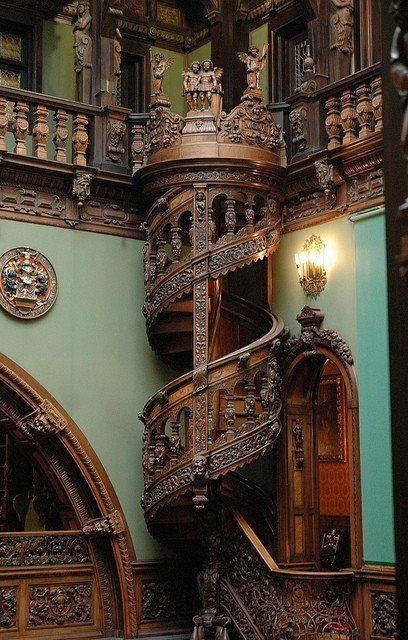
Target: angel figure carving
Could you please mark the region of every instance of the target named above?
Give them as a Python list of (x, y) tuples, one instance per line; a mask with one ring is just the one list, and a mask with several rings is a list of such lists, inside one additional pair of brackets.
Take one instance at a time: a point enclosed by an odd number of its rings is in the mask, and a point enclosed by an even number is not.
[(163, 81), (164, 75), (166, 71), (174, 62), (174, 58), (169, 58), (165, 59), (164, 55), (160, 52), (155, 52), (153, 60), (150, 61), (154, 63), (152, 67), (153, 81), (153, 96), (160, 96), (164, 95), (163, 88)]
[(197, 110), (198, 106), (198, 101), (200, 77), (201, 65), (199, 61), (193, 61), (189, 68), (184, 70), (182, 74), (184, 79), (183, 86), (183, 92), (186, 98), (187, 106), (187, 110)]
[(260, 83), (261, 73), (266, 65), (268, 48), (269, 44), (264, 44), (261, 55), (259, 55), (259, 48), (255, 46), (251, 46), (248, 51), (248, 53), (238, 52), (239, 59), (247, 65), (247, 89), (260, 89)]
[(214, 107), (214, 100), (215, 94), (221, 94), (221, 85), (220, 83), (222, 75), (222, 69), (217, 67), (215, 69), (213, 63), (210, 59), (207, 59), (202, 62), (199, 86), (199, 91), (201, 106), (202, 109), (209, 109)]

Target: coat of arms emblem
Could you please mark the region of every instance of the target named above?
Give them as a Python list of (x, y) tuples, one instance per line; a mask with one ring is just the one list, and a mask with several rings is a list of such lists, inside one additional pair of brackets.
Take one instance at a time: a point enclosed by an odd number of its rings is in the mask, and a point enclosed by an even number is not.
[(19, 247), (8, 251), (0, 259), (0, 305), (11, 314), (17, 317), (27, 319), (39, 317), (49, 310), (54, 303), (57, 296), (57, 281), (55, 272), (49, 261), (39, 252), (30, 248)]

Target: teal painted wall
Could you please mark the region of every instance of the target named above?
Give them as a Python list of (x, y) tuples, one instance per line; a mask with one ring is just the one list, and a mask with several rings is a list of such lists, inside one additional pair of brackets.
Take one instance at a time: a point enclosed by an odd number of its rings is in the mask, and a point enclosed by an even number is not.
[(391, 443), (390, 424), (389, 370), (386, 269), (385, 232), (385, 220), (384, 215), (363, 219), (354, 224), (356, 262), (356, 309), (357, 331), (357, 367), (359, 382), (361, 459), (363, 509), (364, 535), (364, 557), (367, 562), (394, 562)]
[[(364, 558), (367, 562), (390, 563), (394, 561), (393, 543), (392, 478), (390, 443), (390, 432), (387, 316), (384, 221), (380, 216), (355, 223), (343, 218), (309, 229), (285, 234), (273, 259), (273, 310), (283, 319), (293, 335), (300, 332), (296, 316), (305, 304), (319, 307), (325, 314), (324, 326), (338, 331), (351, 347), (355, 361), (359, 390), (361, 465), (362, 477)], [(328, 285), (316, 301), (307, 297), (298, 283), (294, 254), (303, 248), (304, 240), (317, 232), (334, 253), (328, 273)]]
[(53, 308), (40, 319), (20, 321), (0, 309), (0, 351), (20, 365), (52, 394), (78, 425), (99, 457), (116, 490), (132, 534), (138, 558), (149, 558), (163, 555), (163, 551), (148, 534), (140, 504), (143, 487), (141, 460), (141, 438), (143, 427), (137, 416), (147, 399), (169, 380), (169, 373), (153, 353), (147, 341), (141, 308), (144, 295), (142, 257), (142, 241), (2, 220), (0, 224), (0, 254), (16, 246), (30, 246), (45, 254), (55, 268), (59, 285), (59, 295)]
[[(345, 217), (317, 227), (285, 234), (282, 239), (279, 247), (273, 258), (273, 310), (282, 317), (292, 334), (299, 333), (299, 325), (296, 320), (296, 316), (304, 305), (317, 306), (325, 313), (325, 326), (337, 330), (348, 343), (355, 355), (357, 349), (356, 326), (355, 293), (355, 269), (353, 224)], [(298, 283), (298, 277), (294, 257), (295, 253), (301, 250), (306, 239), (314, 233), (318, 233), (334, 254), (331, 265), (328, 271), (328, 283), (325, 289), (316, 301), (307, 297), (303, 290)]]
[[(250, 31), (250, 44), (258, 47), (261, 53), (264, 44), (268, 42), (268, 25), (269, 24), (265, 23), (254, 30)], [(269, 102), (268, 77), (269, 77), (268, 70), (268, 66), (270, 63), (270, 56), (271, 54), (269, 50), (268, 55), (268, 60), (267, 65), (264, 70), (261, 77), (261, 87), (264, 94), (264, 98), (265, 102)]]

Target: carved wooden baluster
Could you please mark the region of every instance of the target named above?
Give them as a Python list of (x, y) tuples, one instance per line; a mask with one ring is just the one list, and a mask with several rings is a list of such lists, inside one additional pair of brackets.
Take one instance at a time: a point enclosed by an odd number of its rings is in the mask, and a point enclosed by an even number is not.
[(227, 235), (234, 235), (235, 226), (236, 224), (235, 201), (232, 199), (226, 199), (226, 207), (227, 205), (225, 216), (225, 222), (227, 229)]
[(6, 150), (5, 138), (7, 131), (8, 127), (7, 104), (7, 100), (1, 97), (0, 98), (0, 150)]
[(244, 407), (245, 415), (249, 422), (253, 422), (254, 420), (256, 405), (256, 401), (254, 393), (255, 389), (254, 385), (249, 383), (245, 386), (246, 396), (244, 402)]
[(81, 166), (86, 166), (87, 162), (86, 155), (89, 140), (87, 131), (88, 121), (88, 117), (78, 113), (73, 122), (73, 133), (72, 137), (73, 153), (73, 164)]
[(207, 432), (208, 436), (207, 441), (209, 447), (213, 442), (214, 423), (213, 414), (214, 407), (213, 403), (209, 403), (208, 406), (207, 427)]
[(174, 261), (176, 263), (180, 262), (182, 251), (181, 228), (174, 225), (171, 230), (171, 248)]
[(382, 100), (382, 82), (381, 77), (376, 77), (372, 84), (372, 105), (374, 114), (375, 122), (375, 131), (381, 131), (383, 127)]
[(247, 225), (252, 226), (253, 226), (255, 217), (255, 213), (253, 208), (254, 204), (254, 199), (251, 195), (246, 202), (245, 217)]
[(348, 89), (343, 92), (341, 96), (341, 103), (342, 107), (341, 114), (341, 120), (344, 133), (343, 144), (347, 144), (356, 140), (356, 130), (358, 121), (356, 109), (356, 102), (355, 93), (351, 90)]
[(229, 391), (226, 397), (227, 401), (227, 405), (224, 414), (227, 429), (226, 434), (228, 439), (231, 439), (235, 436), (234, 431), (236, 416), (235, 408), (234, 403), (234, 396), (232, 391)]
[(49, 134), (49, 127), (47, 123), (48, 109), (43, 105), (38, 105), (34, 114), (35, 121), (33, 129), (34, 155), (36, 158), (47, 159), (47, 153), (46, 146)]
[(67, 162), (66, 149), (67, 145), (68, 135), (67, 123), (68, 117), (66, 111), (59, 109), (54, 113), (55, 130), (53, 138), (54, 145), (55, 151), (54, 160), (61, 162)]
[(266, 376), (263, 376), (261, 380), (261, 384), (260, 397), (262, 409), (265, 412), (269, 410), (269, 406), (270, 394), (268, 381)]
[(154, 283), (157, 273), (157, 259), (155, 254), (150, 254), (149, 259), (149, 281), (150, 283)]
[(370, 87), (365, 84), (361, 84), (356, 88), (357, 104), (356, 111), (360, 127), (359, 138), (365, 138), (370, 135), (373, 129), (374, 119), (374, 113), (370, 93)]
[(29, 125), (28, 120), (28, 114), (29, 108), (27, 103), (18, 101), (15, 105), (14, 110), (15, 117), (13, 124), (13, 132), (15, 140), (15, 144), (14, 153), (25, 156), (27, 155), (26, 138), (27, 138)]
[(209, 244), (213, 244), (214, 243), (216, 239), (215, 234), (215, 224), (212, 216), (213, 214), (213, 209), (210, 207), (208, 210), (208, 236)]
[(157, 241), (157, 253), (156, 257), (157, 273), (160, 274), (164, 272), (166, 267), (167, 257), (165, 249), (166, 241), (160, 237)]
[(155, 467), (156, 471), (163, 468), (166, 460), (166, 436), (163, 432), (157, 436), (156, 440), (155, 453)]
[(145, 126), (141, 124), (135, 124), (131, 130), (131, 136), (132, 140), (131, 147), (131, 151), (133, 162), (132, 173), (135, 173), (142, 166), (143, 162), (144, 139), (145, 137)]
[(341, 105), (340, 100), (336, 97), (331, 97), (326, 101), (327, 116), (325, 122), (326, 131), (329, 139), (327, 147), (329, 150), (341, 146), (341, 139), (343, 131), (342, 123), (340, 115), (341, 111)]
[(169, 440), (169, 444), (170, 458), (173, 462), (177, 461), (179, 456), (181, 445), (181, 441), (179, 433), (181, 427), (180, 423), (176, 421), (177, 422), (172, 422), (171, 427), (171, 434)]
[(156, 449), (156, 444), (154, 438), (150, 437), (148, 448), (147, 462), (149, 473), (152, 477), (155, 473), (156, 457), (155, 453)]

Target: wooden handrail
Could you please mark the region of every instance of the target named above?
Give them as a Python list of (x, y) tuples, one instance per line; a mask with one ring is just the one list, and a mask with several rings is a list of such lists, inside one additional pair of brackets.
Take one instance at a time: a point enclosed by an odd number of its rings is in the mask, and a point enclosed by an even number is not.
[(10, 101), (24, 101), (31, 105), (35, 105), (42, 104), (52, 109), (62, 109), (71, 114), (75, 114), (79, 113), (90, 116), (102, 115), (103, 111), (102, 107), (96, 105), (92, 105), (36, 92), (8, 87), (0, 85), (0, 96)]

